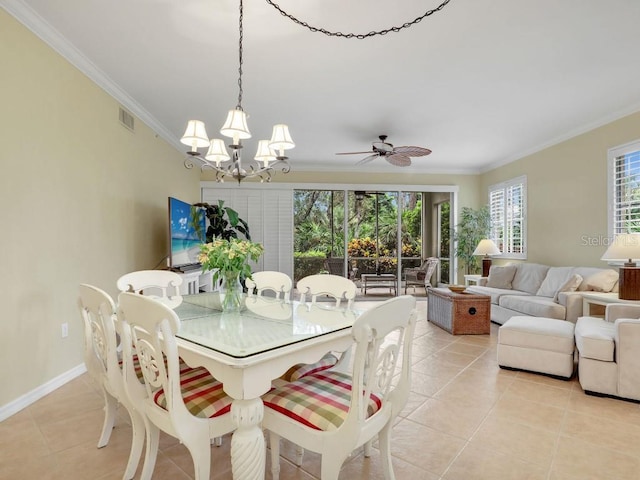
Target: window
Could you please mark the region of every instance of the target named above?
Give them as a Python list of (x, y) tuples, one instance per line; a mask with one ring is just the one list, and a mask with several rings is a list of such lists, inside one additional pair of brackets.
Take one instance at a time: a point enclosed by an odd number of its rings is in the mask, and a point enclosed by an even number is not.
[(503, 258), (526, 258), (526, 176), (523, 176), (489, 187), (489, 204), (491, 220), (491, 230), (490, 237), (496, 244), (503, 254)]
[(609, 170), (609, 234), (640, 232), (640, 141), (609, 150), (608, 160)]

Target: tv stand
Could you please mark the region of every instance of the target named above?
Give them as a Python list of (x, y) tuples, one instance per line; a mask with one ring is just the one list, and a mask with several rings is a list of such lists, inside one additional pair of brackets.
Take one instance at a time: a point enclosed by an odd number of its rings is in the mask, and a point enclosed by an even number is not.
[(202, 292), (209, 292), (213, 291), (213, 271), (202, 272), (202, 268), (186, 271), (178, 271), (174, 272), (182, 277), (183, 281), (182, 285), (180, 287), (180, 295), (195, 294)]

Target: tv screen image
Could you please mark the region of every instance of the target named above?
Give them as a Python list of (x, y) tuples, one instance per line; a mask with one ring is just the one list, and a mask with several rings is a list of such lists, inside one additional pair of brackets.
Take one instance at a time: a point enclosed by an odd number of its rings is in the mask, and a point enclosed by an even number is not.
[(176, 267), (189, 264), (198, 263), (198, 255), (200, 252), (200, 245), (205, 243), (206, 223), (204, 209), (199, 208), (175, 198), (169, 196), (169, 212), (170, 246), (171, 250), (170, 255), (170, 267)]

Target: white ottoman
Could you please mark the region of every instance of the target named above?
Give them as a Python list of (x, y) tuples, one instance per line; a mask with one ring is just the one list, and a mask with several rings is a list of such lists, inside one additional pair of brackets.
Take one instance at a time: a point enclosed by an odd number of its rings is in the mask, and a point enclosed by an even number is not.
[(561, 377), (568, 379), (572, 377), (575, 369), (574, 356), (575, 347), (574, 334), (574, 324), (567, 321), (541, 317), (521, 316), (513, 316), (499, 328), (498, 334), (497, 359), (500, 367), (505, 368), (519, 369)]

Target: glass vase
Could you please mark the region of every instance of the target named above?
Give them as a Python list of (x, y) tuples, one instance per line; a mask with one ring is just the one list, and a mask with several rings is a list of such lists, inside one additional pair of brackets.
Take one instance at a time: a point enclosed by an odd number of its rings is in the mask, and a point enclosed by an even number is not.
[(239, 312), (241, 309), (243, 288), (240, 280), (240, 273), (233, 271), (225, 271), (221, 273), (220, 298), (222, 307), (222, 311), (226, 313), (231, 312)]

